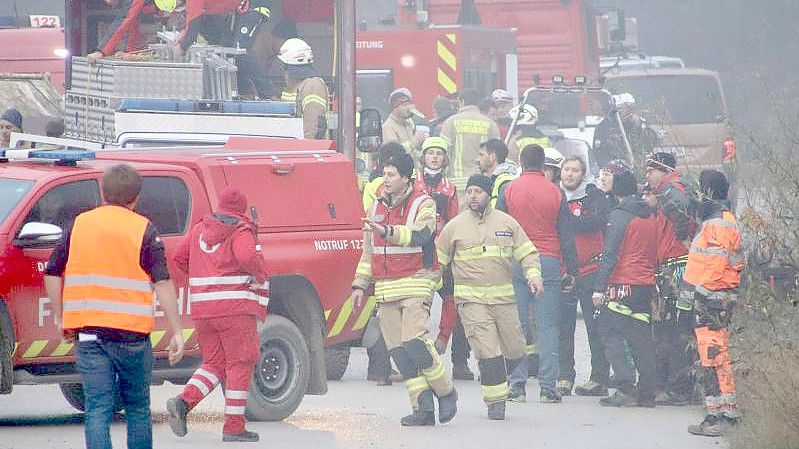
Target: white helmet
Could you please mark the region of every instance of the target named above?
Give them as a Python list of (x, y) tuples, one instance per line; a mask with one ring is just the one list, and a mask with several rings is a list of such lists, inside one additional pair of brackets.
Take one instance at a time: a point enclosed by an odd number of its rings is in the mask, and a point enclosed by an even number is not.
[(612, 97), (615, 105), (618, 109), (618, 107), (631, 106), (635, 104), (635, 99), (633, 95), (629, 93), (620, 93), (622, 94), (612, 95)]
[(544, 148), (545, 160), (544, 165), (554, 167), (560, 169), (562, 165), (564, 158), (561, 152), (556, 149), (557, 148), (548, 147)]
[[(532, 125), (536, 123), (538, 119), (538, 110), (533, 106), (528, 104), (524, 104), (520, 115), (518, 119), (517, 124), (524, 125)], [(513, 119), (515, 119), (519, 113), (519, 104), (509, 111), (509, 116)]]
[(287, 65), (303, 65), (312, 64), (314, 61), (313, 53), (311, 48), (308, 43), (301, 39), (295, 38), (290, 38), (283, 43), (277, 56), (281, 62)]

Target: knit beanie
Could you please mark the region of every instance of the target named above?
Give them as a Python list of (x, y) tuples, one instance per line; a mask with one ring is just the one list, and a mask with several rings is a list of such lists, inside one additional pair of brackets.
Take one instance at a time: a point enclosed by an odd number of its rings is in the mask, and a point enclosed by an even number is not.
[(631, 196), (637, 193), (638, 187), (637, 181), (635, 175), (630, 171), (624, 171), (614, 174), (613, 179), (612, 194), (618, 197), (626, 197)]
[(491, 194), (493, 182), (492, 178), (488, 176), (481, 174), (472, 174), (468, 180), (466, 188), (473, 186), (477, 186), (484, 190), (487, 194)]
[(247, 199), (236, 187), (227, 187), (220, 196), (220, 201), (219, 205), (221, 213), (231, 213), (241, 215), (245, 214), (247, 207)]

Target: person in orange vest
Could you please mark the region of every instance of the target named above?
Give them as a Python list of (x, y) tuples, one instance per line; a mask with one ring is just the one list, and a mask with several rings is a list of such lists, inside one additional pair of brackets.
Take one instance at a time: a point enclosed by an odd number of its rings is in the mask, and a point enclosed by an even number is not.
[(457, 393), (428, 333), (433, 288), (441, 280), (440, 269), (437, 260), (434, 239), (436, 224), (436, 206), (432, 199), (413, 185), (414, 162), (410, 155), (403, 153), (391, 157), (383, 166), (383, 184), (378, 191), (378, 198), (364, 220), (364, 248), (353, 280), (351, 300), (357, 309), (363, 307), (367, 291), (373, 284), (379, 309), (380, 328), (390, 355), (405, 381), (413, 412), (400, 420), (403, 426), (435, 426), (435, 411), (434, 396), (438, 398), (439, 413), (438, 420), (442, 423), (452, 421), (457, 411)]
[(697, 325), (695, 332), (701, 367), (707, 371), (703, 377), (707, 415), (700, 424), (690, 426), (687, 431), (695, 435), (719, 436), (739, 421), (741, 415), (737, 408), (735, 384), (728, 344), (728, 328), (737, 298), (737, 290), (741, 280), (740, 272), (744, 267), (741, 230), (727, 200), (729, 185), (724, 174), (716, 170), (704, 170), (700, 175), (700, 194), (703, 198), (698, 212), (702, 222), (701, 229), (691, 243), (684, 278), (685, 282), (691, 286)]
[(184, 345), (175, 288), (167, 268), (164, 245), (151, 221), (134, 211), (141, 187), (142, 178), (135, 168), (125, 164), (118, 164), (108, 169), (103, 176), (102, 186), (104, 205), (77, 215), (72, 228), (56, 246), (48, 262), (44, 278), (45, 287), (65, 338), (75, 342), (76, 369), (81, 375), (85, 400), (85, 440), (88, 449), (111, 449), (110, 428), (117, 392), (121, 392), (127, 420), (128, 448), (152, 448), (152, 428), (149, 391), (153, 362), (150, 334), (155, 324), (155, 294), (168, 320), (172, 336), (169, 346), (169, 362), (173, 365), (182, 359)]
[(228, 187), (220, 195), (218, 210), (195, 225), (188, 236), (179, 247), (174, 257), (177, 267), (189, 275), (189, 299), (203, 361), (181, 393), (167, 402), (170, 427), (176, 435), (181, 437), (187, 434), (186, 415), (219, 384), (224, 381), (225, 409), (225, 420), (223, 428), (223, 442), (254, 442), (259, 440), (259, 434), (245, 429), (245, 411), (251, 378), (260, 352), (260, 343), (256, 320), (263, 321), (266, 317), (268, 301), (268, 286), (265, 262), (255, 235), (256, 223), (246, 215), (247, 199), (237, 188)]

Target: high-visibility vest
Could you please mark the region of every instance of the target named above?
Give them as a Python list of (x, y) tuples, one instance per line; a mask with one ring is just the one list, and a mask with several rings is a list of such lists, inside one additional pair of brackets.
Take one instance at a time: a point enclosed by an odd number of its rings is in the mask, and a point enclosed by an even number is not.
[(744, 258), (741, 252), (741, 233), (734, 215), (729, 210), (723, 210), (721, 218), (712, 218), (704, 222), (700, 231), (692, 241), (685, 270), (684, 280), (695, 287), (699, 292), (707, 295), (709, 292), (737, 288), (740, 283), (740, 272), (744, 266)]
[(150, 277), (140, 265), (142, 242), (149, 223), (148, 219), (124, 207), (112, 205), (106, 205), (78, 215), (71, 234), (68, 259), (64, 274), (63, 301), (63, 328), (73, 330), (84, 328), (108, 328), (147, 334), (154, 328), (154, 296)]
[[(412, 226), (422, 203), (431, 198), (418, 189), (414, 189), (404, 204), (390, 209), (381, 201), (375, 202), (370, 216), (378, 223), (384, 226), (408, 226), (401, 228), (400, 246), (392, 244), (376, 233), (372, 233), (372, 248), (373, 252), (371, 260), (372, 277), (377, 280), (402, 278), (412, 276), (424, 267), (424, 252), (422, 246), (408, 246), (411, 242), (412, 236), (408, 227)], [(380, 194), (385, 189), (381, 185)]]
[(490, 201), (491, 207), (495, 207), (498, 200), (500, 189), (503, 184), (509, 181), (515, 180), (518, 176), (511, 173), (504, 172), (497, 175), (494, 179), (492, 188)]

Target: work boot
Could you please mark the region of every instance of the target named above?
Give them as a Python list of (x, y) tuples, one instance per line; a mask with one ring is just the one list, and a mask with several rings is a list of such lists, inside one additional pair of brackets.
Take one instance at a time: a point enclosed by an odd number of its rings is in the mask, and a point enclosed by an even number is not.
[(168, 419), (170, 427), (174, 434), (179, 437), (184, 437), (187, 433), (187, 420), (188, 406), (182, 398), (178, 397), (168, 399), (167, 403)]
[(453, 388), (451, 393), (445, 396), (438, 397), (438, 405), (439, 409), (438, 413), (439, 423), (446, 423), (452, 420), (455, 416), (457, 412), (457, 402), (458, 396), (457, 391)]
[(623, 393), (617, 390), (613, 396), (602, 398), (599, 400), (601, 406), (612, 407), (632, 407), (637, 406), (637, 400), (634, 396)]
[(413, 413), (402, 418), (401, 423), (402, 426), (435, 426), (435, 410), (432, 390), (427, 389), (421, 393), (418, 399), (418, 409), (413, 411)]
[(562, 402), (562, 398), (558, 392), (553, 390), (541, 390), (539, 401), (541, 403), (558, 403)]
[(684, 406), (689, 405), (689, 399), (685, 396), (673, 393), (667, 392), (662, 392), (657, 394), (655, 398), (655, 402), (657, 405), (678, 406)]
[(466, 361), (462, 361), (453, 364), (453, 379), (460, 380), (474, 380), (474, 373), (470, 370)]
[(687, 428), (688, 432), (694, 435), (714, 437), (719, 437), (733, 427), (736, 421), (723, 416), (707, 415), (701, 423), (697, 425), (692, 425)]
[(259, 437), (258, 433), (250, 431), (244, 430), (243, 432), (236, 434), (223, 434), (222, 442), (259, 442)]
[(535, 353), (528, 356), (528, 377), (537, 377), (539, 369), (539, 353)]
[(574, 390), (576, 395), (581, 396), (608, 396), (608, 388), (600, 383), (590, 380), (580, 385), (576, 386)]
[(560, 396), (571, 396), (573, 386), (573, 382), (568, 380), (559, 380), (556, 384), (556, 390)]
[(514, 402), (522, 403), (526, 402), (526, 383), (516, 383), (510, 385), (510, 390), (508, 396), (508, 400)]
[(505, 400), (500, 402), (493, 403), (487, 405), (487, 415), (489, 420), (505, 420), (506, 404)]

